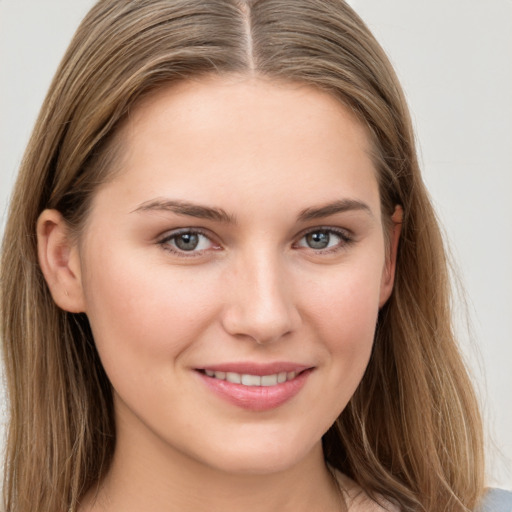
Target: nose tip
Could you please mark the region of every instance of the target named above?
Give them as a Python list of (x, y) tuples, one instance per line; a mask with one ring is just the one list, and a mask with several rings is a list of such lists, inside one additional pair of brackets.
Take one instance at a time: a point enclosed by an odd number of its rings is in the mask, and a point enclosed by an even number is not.
[(266, 344), (276, 342), (295, 330), (293, 318), (293, 312), (285, 307), (276, 307), (275, 303), (267, 303), (262, 307), (258, 307), (254, 302), (261, 303), (265, 301), (261, 297), (256, 299), (252, 304), (246, 304), (239, 306), (231, 307), (224, 317), (224, 326), (227, 332), (234, 336), (250, 338), (259, 344)]
[(296, 330), (300, 322), (300, 315), (294, 303), (291, 284), (282, 273), (274, 272), (266, 266), (259, 272), (245, 273), (243, 278), (231, 283), (232, 287), (231, 299), (223, 315), (223, 324), (226, 331), (233, 336), (249, 338), (259, 344), (266, 344), (275, 342), (290, 334)]

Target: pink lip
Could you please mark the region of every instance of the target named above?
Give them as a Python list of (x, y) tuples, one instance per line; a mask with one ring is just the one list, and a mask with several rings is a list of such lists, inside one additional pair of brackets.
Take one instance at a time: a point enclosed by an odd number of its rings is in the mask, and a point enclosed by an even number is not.
[(209, 377), (201, 371), (197, 371), (197, 374), (205, 385), (218, 396), (236, 406), (251, 411), (267, 411), (283, 405), (297, 395), (305, 384), (313, 368), (306, 366), (289, 363), (276, 363), (263, 365), (251, 363), (232, 363), (208, 366), (204, 370), (231, 372), (242, 374), (261, 375), (269, 375), (278, 373), (295, 371), (299, 374), (292, 380), (272, 386), (247, 386)]
[(283, 372), (290, 372), (294, 371), (298, 373), (310, 368), (310, 366), (287, 362), (277, 362), (262, 364), (263, 363), (245, 362), (237, 362), (235, 363), (224, 363), (205, 366), (199, 369), (214, 371), (233, 372), (241, 374), (246, 374), (262, 376), (275, 374)]

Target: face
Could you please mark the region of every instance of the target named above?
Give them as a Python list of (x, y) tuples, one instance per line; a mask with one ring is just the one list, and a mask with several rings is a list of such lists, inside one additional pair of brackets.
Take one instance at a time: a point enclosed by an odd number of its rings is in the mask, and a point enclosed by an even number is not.
[(124, 153), (118, 173), (98, 190), (77, 251), (82, 307), (89, 319), (101, 359), (114, 391), (119, 443), (140, 443), (224, 471), (261, 472), (288, 468), (320, 450), (322, 436), (345, 407), (362, 378), (370, 356), (378, 311), (391, 292), (393, 263), (386, 255), (378, 186), (365, 131), (347, 109), (329, 95), (304, 86), (244, 78), (214, 78), (180, 84), (157, 92), (137, 107), (120, 133)]

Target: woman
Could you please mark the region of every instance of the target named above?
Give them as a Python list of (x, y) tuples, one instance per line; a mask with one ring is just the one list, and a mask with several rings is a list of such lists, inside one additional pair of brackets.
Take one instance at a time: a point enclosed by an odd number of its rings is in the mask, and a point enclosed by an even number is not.
[(474, 395), (452, 334), (446, 266), (441, 238), (418, 168), (410, 122), (401, 90), (387, 59), (360, 19), (342, 1), (106, 1), (99, 2), (82, 22), (54, 80), (22, 164), (5, 233), (2, 261), (2, 335), (11, 405), (4, 498), (7, 511), (122, 510), (364, 510), (473, 510), (483, 494), (483, 461), (480, 419)]

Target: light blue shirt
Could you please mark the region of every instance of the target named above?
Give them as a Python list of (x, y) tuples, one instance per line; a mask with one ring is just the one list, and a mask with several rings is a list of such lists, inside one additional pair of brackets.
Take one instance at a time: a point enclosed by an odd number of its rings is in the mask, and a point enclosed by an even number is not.
[(485, 495), (479, 508), (477, 508), (476, 512), (512, 512), (512, 492), (499, 489), (490, 489)]

